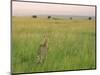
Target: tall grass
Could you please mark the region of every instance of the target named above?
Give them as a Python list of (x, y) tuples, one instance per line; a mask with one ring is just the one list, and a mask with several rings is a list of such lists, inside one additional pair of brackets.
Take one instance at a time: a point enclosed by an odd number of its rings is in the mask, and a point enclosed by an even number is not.
[[(95, 28), (95, 21), (93, 20), (67, 20), (62, 19), (58, 20), (48, 19), (42, 19), (40, 18), (34, 19), (30, 17), (13, 17), (12, 20), (12, 72), (14, 73), (18, 73), (35, 72), (54, 71), (64, 70), (68, 70), (87, 69), (94, 69), (95, 67)], [(43, 64), (37, 64), (36, 61), (37, 51), (40, 44), (42, 40), (44, 35), (46, 35), (49, 40), (49, 47), (48, 54), (47, 58)]]

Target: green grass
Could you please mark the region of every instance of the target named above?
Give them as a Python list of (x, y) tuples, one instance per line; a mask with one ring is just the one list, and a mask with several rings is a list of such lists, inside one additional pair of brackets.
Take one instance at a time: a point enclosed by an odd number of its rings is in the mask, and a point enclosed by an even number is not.
[[(64, 70), (68, 70), (87, 69), (94, 69), (96, 68), (95, 57), (95, 21), (93, 20), (70, 20), (62, 19), (58, 20), (48, 19), (44, 19), (40, 18), (34, 19), (30, 17), (12, 17), (12, 72), (14, 73), (18, 73), (35, 72), (54, 71)], [(48, 38), (49, 48), (47, 59), (43, 64), (37, 64), (36, 61), (37, 51), (40, 44), (43, 39), (43, 37), (45, 34)]]

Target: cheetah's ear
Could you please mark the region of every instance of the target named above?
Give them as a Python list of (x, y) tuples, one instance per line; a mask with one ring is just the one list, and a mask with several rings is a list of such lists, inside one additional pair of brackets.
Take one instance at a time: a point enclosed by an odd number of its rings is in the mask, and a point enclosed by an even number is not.
[(43, 38), (44, 41), (48, 39), (46, 33), (45, 35), (44, 33)]
[(40, 44), (43, 45), (45, 41), (46, 43), (47, 40), (47, 38), (46, 34), (41, 36), (43, 37), (42, 38)]

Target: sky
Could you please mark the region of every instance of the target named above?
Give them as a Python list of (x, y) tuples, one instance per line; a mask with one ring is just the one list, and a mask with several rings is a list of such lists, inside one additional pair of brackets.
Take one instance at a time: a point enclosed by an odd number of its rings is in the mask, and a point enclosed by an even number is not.
[(13, 1), (12, 4), (12, 15), (15, 16), (24, 16), (39, 15), (67, 15), (82, 16), (95, 16), (95, 7), (93, 6), (86, 6), (72, 5), (67, 5), (57, 4), (53, 4), (39, 3), (25, 2), (19, 2)]

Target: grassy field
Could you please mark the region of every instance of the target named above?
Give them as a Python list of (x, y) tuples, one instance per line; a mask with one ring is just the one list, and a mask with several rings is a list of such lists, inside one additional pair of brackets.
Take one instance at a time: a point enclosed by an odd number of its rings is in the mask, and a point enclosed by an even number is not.
[[(35, 72), (54, 71), (65, 70), (69, 70), (88, 69), (95, 69), (95, 64), (96, 66), (95, 59), (95, 21), (93, 20), (73, 20), (61, 19), (57, 20), (49, 19), (38, 18), (34, 19), (30, 17), (12, 17), (12, 72), (14, 73), (18, 73)], [(37, 64), (36, 61), (37, 51), (40, 44), (42, 40), (44, 35), (46, 35), (48, 38), (49, 48), (47, 58), (43, 64)]]

